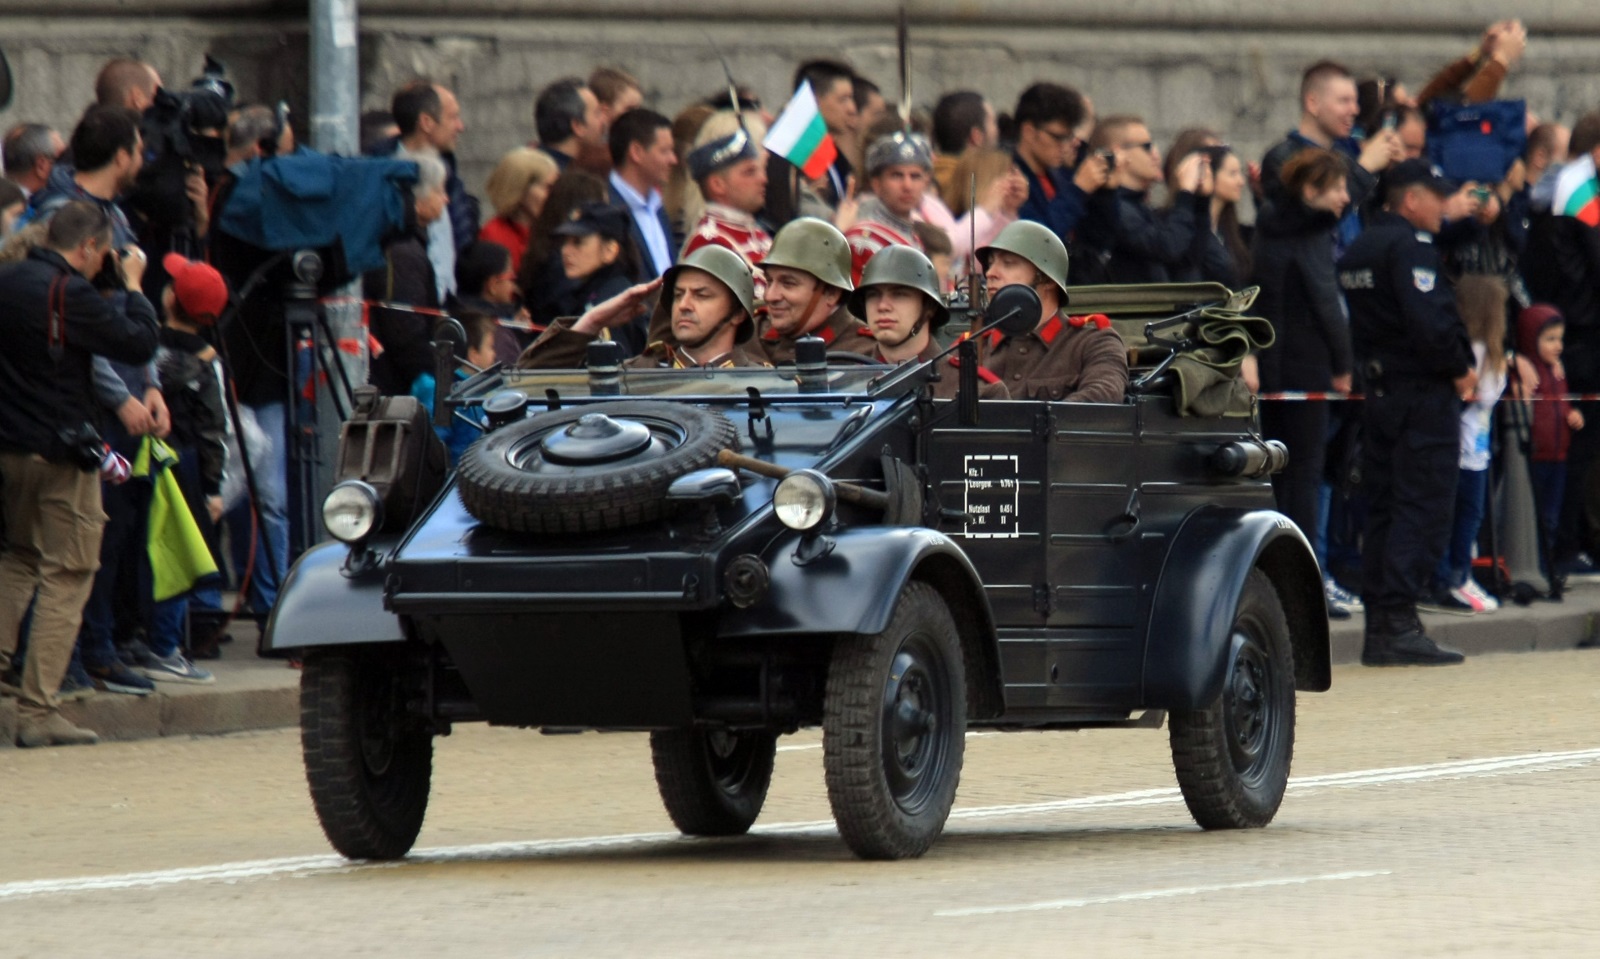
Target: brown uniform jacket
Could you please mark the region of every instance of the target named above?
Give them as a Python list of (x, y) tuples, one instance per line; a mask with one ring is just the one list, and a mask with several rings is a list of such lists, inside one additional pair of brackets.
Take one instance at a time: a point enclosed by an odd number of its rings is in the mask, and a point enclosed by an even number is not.
[(1092, 325), (1074, 326), (1059, 313), (1028, 333), (1017, 337), (1004, 337), (995, 332), (987, 337), (984, 365), (998, 376), (1015, 398), (1076, 402), (1121, 403), (1129, 380), (1127, 350), (1121, 336), (1112, 328), (1100, 329)]
[[(822, 325), (810, 333), (824, 340), (829, 352), (849, 352), (864, 355), (876, 354), (876, 341), (866, 333), (858, 320), (842, 304)], [(762, 309), (757, 316), (757, 341), (772, 365), (794, 364), (796, 337), (782, 335), (770, 326), (766, 312)]]
[[(570, 369), (583, 368), (586, 364), (586, 349), (596, 337), (575, 332), (570, 328), (577, 318), (567, 317), (556, 320), (518, 357), (517, 368)], [(628, 369), (696, 368), (700, 367), (672, 342), (657, 341), (651, 343), (642, 354), (625, 360), (622, 365)], [(736, 345), (733, 349), (706, 366), (710, 368), (761, 367), (770, 366), (761, 350), (752, 341)]]
[[(939, 378), (931, 384), (933, 397), (937, 399), (955, 399), (959, 388), (959, 365), (956, 355), (951, 355), (942, 362), (937, 370)], [(1008, 400), (1012, 398), (1009, 390), (996, 375), (980, 366), (979, 371), (979, 399)], [(930, 361), (942, 351), (940, 346), (931, 336), (928, 345), (920, 352), (915, 361), (920, 363)], [(875, 350), (870, 354), (878, 363), (891, 363)]]

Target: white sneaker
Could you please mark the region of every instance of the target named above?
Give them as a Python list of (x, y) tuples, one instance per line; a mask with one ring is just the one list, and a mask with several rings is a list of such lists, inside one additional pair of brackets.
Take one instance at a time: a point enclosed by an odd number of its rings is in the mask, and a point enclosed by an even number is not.
[(1477, 581), (1469, 576), (1465, 584), (1452, 592), (1465, 601), (1469, 598), (1483, 611), (1488, 612), (1497, 611), (1500, 607), (1500, 603), (1486, 592)]
[(215, 679), (212, 673), (195, 665), (178, 652), (174, 652), (171, 656), (163, 657), (152, 655), (150, 664), (143, 668), (144, 675), (154, 681), (196, 684), (213, 684)]

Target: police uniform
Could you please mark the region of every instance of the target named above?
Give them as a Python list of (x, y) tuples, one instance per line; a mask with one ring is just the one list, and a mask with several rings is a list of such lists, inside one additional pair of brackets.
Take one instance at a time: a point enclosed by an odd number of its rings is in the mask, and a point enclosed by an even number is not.
[[(1384, 662), (1458, 662), (1460, 654), (1440, 652), (1423, 634), (1414, 607), (1447, 543), (1457, 480), (1460, 402), (1454, 381), (1472, 370), (1474, 357), (1431, 235), (1392, 212), (1377, 213), (1338, 264), (1339, 278), (1349, 308), (1357, 366), (1364, 376), (1363, 433), (1363, 489), (1369, 506), (1363, 546), (1362, 598), (1366, 609), (1367, 642), (1362, 661), (1379, 660), (1395, 642), (1425, 644), (1418, 658), (1388, 659)], [(1447, 192), (1441, 180), (1411, 179), (1390, 184), (1421, 183), (1438, 192)], [(1391, 177), (1415, 177), (1409, 161)]]

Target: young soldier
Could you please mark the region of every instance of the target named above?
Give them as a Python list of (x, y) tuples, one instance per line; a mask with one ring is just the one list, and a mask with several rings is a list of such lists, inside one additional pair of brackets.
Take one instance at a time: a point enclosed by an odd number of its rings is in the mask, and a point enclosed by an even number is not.
[(651, 317), (649, 343), (644, 353), (626, 360), (623, 365), (635, 369), (670, 368), (674, 369), (770, 366), (759, 348), (752, 345), (754, 300), (753, 279), (749, 266), (737, 255), (720, 246), (706, 246), (690, 254), (656, 281), (637, 285), (593, 307), (577, 318), (558, 318), (518, 359), (519, 368), (574, 368), (584, 366), (587, 346), (606, 328), (628, 322), (651, 295), (662, 288), (671, 292), (661, 297)]
[(923, 250), (911, 221), (912, 212), (919, 208), (931, 179), (933, 164), (931, 148), (925, 138), (915, 133), (897, 132), (873, 142), (866, 152), (866, 164), (871, 194), (860, 201), (857, 220), (845, 231), (852, 253), (852, 278), (859, 283), (865, 264), (877, 252), (889, 246), (901, 245)]
[(1015, 397), (1073, 402), (1121, 403), (1128, 378), (1126, 346), (1114, 329), (1065, 315), (1068, 257), (1064, 244), (1047, 226), (1030, 221), (1016, 221), (1005, 228), (992, 244), (976, 252), (985, 269), (988, 288), (992, 293), (1012, 284), (1026, 284), (1035, 290), (1041, 300), (1041, 321), (1033, 331), (1021, 336), (1006, 336), (995, 330), (988, 335), (986, 366), (1000, 377)]
[[(939, 278), (931, 261), (919, 251), (903, 246), (891, 246), (875, 254), (864, 269), (862, 281), (850, 298), (848, 310), (867, 324), (866, 330), (876, 341), (872, 356), (879, 362), (891, 365), (932, 360), (941, 351), (933, 335), (949, 320), (949, 311), (939, 293)], [(954, 357), (932, 385), (934, 398), (954, 399), (960, 382)], [(980, 398), (1009, 399), (1010, 393), (994, 373), (979, 367)]]
[(824, 341), (829, 351), (842, 351), (870, 355), (877, 345), (845, 307), (845, 300), (854, 288), (851, 276), (851, 257), (845, 236), (833, 225), (817, 218), (801, 217), (780, 228), (761, 267), (767, 281), (765, 306), (757, 313), (758, 342), (774, 365), (794, 363), (795, 340), (813, 334)]

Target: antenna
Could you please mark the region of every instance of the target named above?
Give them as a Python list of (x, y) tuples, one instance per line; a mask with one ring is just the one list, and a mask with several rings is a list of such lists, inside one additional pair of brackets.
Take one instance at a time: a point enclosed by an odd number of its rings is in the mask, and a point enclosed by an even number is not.
[(737, 85), (728, 62), (708, 32), (702, 30), (703, 35), (721, 64), (727, 82), (730, 108), (738, 118), (742, 130), (744, 126), (743, 113), (740, 107)]
[(911, 110), (912, 102), (910, 64), (908, 0), (900, 0), (896, 36), (897, 41), (901, 98), (900, 106), (903, 129), (907, 134), (911, 131)]
[(970, 329), (974, 332), (981, 326), (985, 303), (981, 303), (983, 292), (983, 283), (978, 269), (979, 265), (976, 255), (976, 171), (969, 175), (969, 199), (967, 215), (969, 223), (968, 284), (967, 294), (971, 320)]

